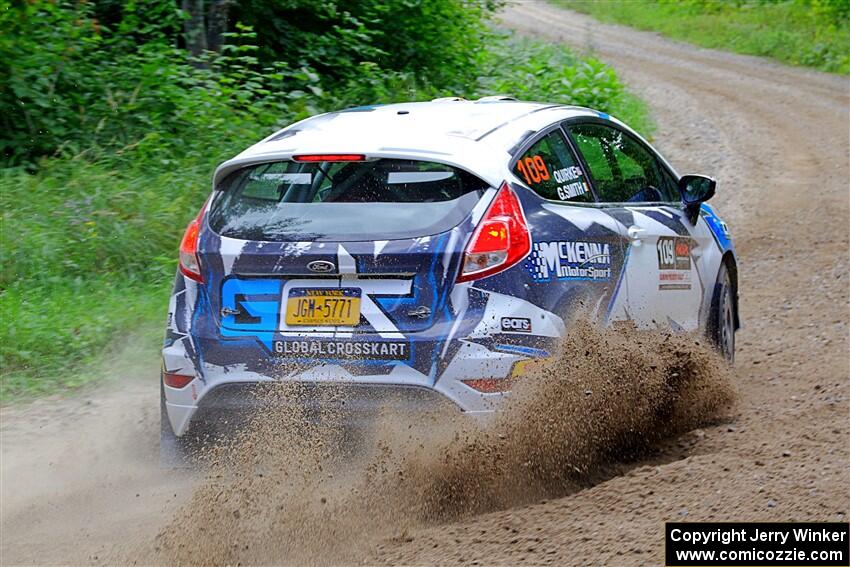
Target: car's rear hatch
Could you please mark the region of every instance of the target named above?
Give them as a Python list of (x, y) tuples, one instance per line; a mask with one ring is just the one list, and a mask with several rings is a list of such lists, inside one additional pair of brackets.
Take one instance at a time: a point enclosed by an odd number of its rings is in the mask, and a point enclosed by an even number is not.
[(388, 159), (366, 160), (354, 155), (355, 161), (281, 161), (246, 167), (229, 175), (222, 183), (209, 213), (208, 234), (199, 251), (214, 317), (224, 331), (334, 335), (373, 333), (389, 338), (429, 329), (439, 317), (456, 277), (462, 249), (473, 229), (470, 215), (485, 193), (487, 184), (467, 172), (446, 165), (420, 161)]

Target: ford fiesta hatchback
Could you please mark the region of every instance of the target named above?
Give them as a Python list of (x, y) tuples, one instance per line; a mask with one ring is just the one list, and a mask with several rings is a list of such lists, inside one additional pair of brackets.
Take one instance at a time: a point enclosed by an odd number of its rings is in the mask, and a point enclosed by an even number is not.
[(680, 176), (646, 141), (617, 119), (586, 108), (516, 101), (502, 96), (477, 100), (441, 99), (430, 102), (359, 107), (308, 118), (273, 134), (216, 168), (211, 196), (188, 226), (179, 249), (179, 267), (169, 308), (162, 377), (163, 435), (182, 436), (198, 423), (243, 405), (252, 384), (273, 380), (295, 380), (321, 387), (345, 387), (350, 411), (367, 413), (391, 398), (412, 411), (441, 405), (472, 414), (492, 411), (527, 361), (550, 356), (556, 340), (570, 332), (564, 322), (580, 305), (600, 324), (631, 320), (638, 328), (664, 327), (706, 333), (731, 361), (738, 324), (736, 258), (726, 225), (705, 202), (714, 194), (715, 181), (699, 175)]

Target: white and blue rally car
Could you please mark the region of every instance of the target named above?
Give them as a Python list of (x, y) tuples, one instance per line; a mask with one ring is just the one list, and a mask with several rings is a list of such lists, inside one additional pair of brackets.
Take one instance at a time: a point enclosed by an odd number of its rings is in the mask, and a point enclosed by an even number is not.
[(349, 411), (369, 413), (391, 398), (406, 408), (447, 406), (472, 414), (492, 411), (527, 361), (547, 357), (569, 330), (564, 323), (579, 308), (603, 325), (629, 320), (639, 328), (665, 327), (706, 333), (726, 358), (733, 359), (738, 318), (736, 257), (727, 227), (706, 202), (714, 193), (715, 181), (700, 175), (679, 175), (646, 141), (621, 122), (601, 112), (578, 107), (517, 101), (503, 96), (472, 101), (452, 98), (427, 102), (358, 107), (304, 119), (268, 137), (216, 168), (211, 196), (187, 229), (179, 251), (179, 269), (170, 303), (162, 373), (163, 435), (184, 436), (195, 424), (243, 407), (251, 385), (272, 380), (298, 380), (316, 387), (343, 387)]

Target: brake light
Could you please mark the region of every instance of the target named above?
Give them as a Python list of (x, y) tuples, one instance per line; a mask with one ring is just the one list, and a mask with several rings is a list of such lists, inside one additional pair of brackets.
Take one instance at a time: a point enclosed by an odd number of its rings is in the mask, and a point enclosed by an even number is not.
[(188, 385), (195, 377), (192, 375), (185, 375), (163, 372), (163, 380), (166, 385), (172, 388), (181, 389)]
[(478, 226), (464, 253), (462, 270), (457, 279), (460, 282), (478, 279), (500, 272), (514, 265), (525, 257), (531, 250), (531, 238), (521, 205), (515, 193), (505, 181)]
[(362, 154), (318, 154), (314, 155), (297, 155), (292, 157), (293, 160), (297, 162), (342, 162), (365, 161), (366, 156)]
[(203, 278), (200, 272), (200, 266), (197, 255), (198, 241), (206, 204), (201, 209), (196, 218), (191, 221), (187, 227), (179, 247), (179, 267), (181, 272), (187, 277), (198, 282), (203, 282)]

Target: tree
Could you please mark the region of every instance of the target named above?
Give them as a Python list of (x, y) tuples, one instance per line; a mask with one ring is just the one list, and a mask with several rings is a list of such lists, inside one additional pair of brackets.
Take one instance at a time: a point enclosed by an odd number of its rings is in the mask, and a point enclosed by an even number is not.
[(181, 8), (185, 14), (183, 27), (186, 46), (193, 56), (200, 56), (205, 50), (220, 51), (223, 41), (223, 35), (228, 29), (228, 15), (234, 0), (210, 0), (206, 2), (202, 0), (181, 0)]

